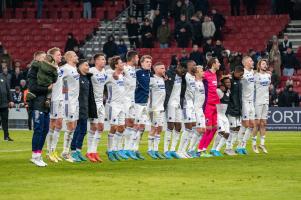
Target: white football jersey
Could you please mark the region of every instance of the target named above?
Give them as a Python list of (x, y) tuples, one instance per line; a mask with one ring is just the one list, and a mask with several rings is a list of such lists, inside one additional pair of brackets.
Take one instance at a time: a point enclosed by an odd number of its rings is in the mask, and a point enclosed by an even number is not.
[(126, 93), (125, 98), (128, 100), (126, 101), (134, 102), (135, 95), (136, 81), (136, 71), (135, 67), (134, 67), (127, 65), (125, 66), (124, 67), (124, 73), (125, 89)]
[(107, 76), (105, 69), (103, 69), (100, 71), (95, 67), (93, 67), (89, 69), (89, 72), (93, 74), (91, 78), (92, 86), (93, 86), (93, 90), (95, 101), (98, 104), (103, 104), (103, 99), (104, 87), (106, 83), (108, 77)]
[(203, 109), (203, 105), (205, 101), (205, 90), (204, 86), (203, 81), (200, 81), (196, 80), (195, 83), (195, 92), (194, 105), (196, 109), (196, 111), (200, 111), (198, 110)]
[(62, 92), (63, 86), (63, 82), (62, 78), (63, 74), (61, 68), (63, 67), (58, 68), (57, 73), (58, 71), (58, 76), (57, 80), (53, 85), (51, 99), (51, 101), (61, 101), (65, 98), (62, 97), (64, 97)]
[[(227, 110), (228, 104), (222, 103), (216, 105), (217, 109), (217, 113), (220, 115), (225, 115)], [(217, 88), (217, 93), (220, 99), (221, 99), (225, 96), (223, 95), (227, 95), (228, 98), (230, 95), (230, 90), (227, 91), (227, 93), (224, 93), (221, 89)]]
[(116, 81), (113, 77), (113, 73), (111, 73), (108, 77), (106, 85), (107, 85), (108, 95), (107, 103), (112, 105), (113, 104), (122, 105), (125, 103), (124, 98), (126, 94), (125, 93), (125, 88), (124, 77), (121, 73)]
[(195, 95), (195, 76), (193, 76), (189, 73), (187, 73), (185, 77), (186, 82), (186, 86), (185, 99), (187, 105), (191, 105), (193, 106)]
[(265, 74), (259, 73), (257, 73), (254, 75), (255, 79), (255, 102), (257, 105), (268, 104), (269, 104), (269, 86), (271, 83), (271, 75), (268, 73), (263, 73)]
[(254, 72), (253, 70), (247, 71), (249, 70), (244, 69), (244, 74), (242, 80), (241, 78), (242, 88), (242, 100), (245, 101), (254, 101), (254, 93), (255, 89), (254, 78)]
[(177, 75), (176, 74), (175, 79), (173, 87), (169, 100), (168, 104), (170, 105), (168, 106), (179, 107), (180, 107), (180, 99), (181, 89), (182, 81), (182, 77), (181, 77)]
[(158, 76), (154, 75), (154, 77), (151, 77), (150, 82), (150, 99), (149, 106), (151, 111), (164, 111), (164, 103), (166, 94), (165, 87), (165, 83), (163, 78)]
[(64, 99), (65, 103), (69, 103), (71, 104), (74, 102), (78, 102), (79, 92), (79, 85), (80, 87), (79, 80), (80, 75), (77, 71), (77, 68), (72, 66), (68, 64), (65, 64), (61, 69), (62, 75), (63, 85), (67, 90), (65, 94)]

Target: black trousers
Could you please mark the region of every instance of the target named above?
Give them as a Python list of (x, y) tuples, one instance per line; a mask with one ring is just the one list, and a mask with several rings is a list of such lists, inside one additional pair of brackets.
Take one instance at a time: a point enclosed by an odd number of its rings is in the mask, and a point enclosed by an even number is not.
[(4, 139), (8, 137), (9, 137), (8, 126), (8, 112), (9, 112), (8, 108), (0, 108), (0, 115), (2, 128), (4, 132)]
[(240, 14), (240, 0), (230, 0), (231, 10), (231, 15), (234, 16), (239, 16)]

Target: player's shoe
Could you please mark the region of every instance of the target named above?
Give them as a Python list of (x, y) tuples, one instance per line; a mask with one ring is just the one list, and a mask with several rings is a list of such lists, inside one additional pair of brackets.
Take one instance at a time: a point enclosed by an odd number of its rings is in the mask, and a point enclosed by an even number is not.
[(177, 153), (180, 159), (186, 159), (187, 158), (185, 154), (183, 153), (185, 152), (180, 152), (178, 151)]
[(127, 160), (130, 158), (126, 155), (124, 150), (120, 150), (119, 149), (118, 154), (122, 159)]
[(93, 156), (97, 162), (103, 162), (103, 160), (101, 158), (98, 153), (93, 153)]
[(97, 161), (94, 156), (93, 153), (86, 153), (86, 156), (88, 159), (89, 160), (92, 162), (97, 162)]
[(244, 154), (241, 148), (238, 148), (234, 151), (239, 155), (244, 155)]
[(54, 150), (53, 155), (58, 161), (62, 161), (62, 158), (61, 160), (60, 155), (59, 157), (57, 151), (55, 151)]
[(155, 154), (157, 158), (161, 159), (165, 159), (165, 158), (159, 151), (155, 151)]
[(78, 157), (81, 161), (87, 161), (87, 159), (82, 155), (80, 151), (77, 151)]
[(242, 151), (243, 155), (247, 155), (248, 153), (245, 147), (244, 149), (243, 147)]
[(256, 145), (252, 145), (252, 149), (254, 153), (259, 154), (260, 153)]
[(152, 150), (150, 151), (148, 151), (147, 154), (153, 159), (158, 159), (154, 151)]
[(31, 162), (37, 166), (40, 167), (46, 167), (46, 165), (44, 163), (40, 162), (41, 161), (37, 158), (31, 158), (30, 161)]
[(113, 154), (115, 158), (117, 161), (121, 161), (123, 159), (119, 156), (118, 151), (113, 151)]
[(165, 158), (168, 159), (172, 159), (171, 152), (170, 151), (166, 151), (164, 154)]
[(213, 157), (213, 156), (205, 151), (203, 151), (202, 153), (201, 151), (200, 157), (204, 158), (208, 158)]
[(265, 146), (266, 145), (259, 145), (259, 147), (263, 152), (267, 154), (268, 152)]
[(216, 150), (215, 153), (214, 157), (215, 156), (220, 157), (224, 155), (219, 151)]
[(183, 152), (183, 154), (184, 154), (186, 158), (192, 158), (187, 152)]
[(213, 155), (214, 155), (216, 150), (210, 150), (210, 154)]
[(197, 152), (193, 150), (191, 151), (186, 152), (188, 153), (188, 156), (189, 154), (191, 158), (196, 158), (197, 157), (196, 153)]
[(170, 151), (170, 155), (174, 158), (176, 159), (180, 159), (179, 155), (175, 152), (177, 151)]
[(62, 153), (61, 155), (64, 160), (68, 162), (73, 163), (74, 161), (70, 155), (69, 153)]
[(117, 161), (115, 157), (113, 152), (112, 151), (108, 151), (107, 154), (109, 160), (113, 162)]
[(229, 156), (233, 156), (237, 155), (234, 150), (230, 149), (225, 149), (224, 154)]
[(140, 160), (145, 160), (145, 157), (138, 151), (135, 152), (136, 157)]
[(52, 153), (49, 153), (48, 158), (51, 162), (59, 163), (58, 162), (58, 161), (54, 154), (54, 152), (50, 152)]
[(134, 160), (138, 160), (138, 158), (137, 158), (135, 153), (134, 152), (130, 150), (126, 150), (125, 154), (130, 158)]
[(78, 152), (76, 151), (75, 151), (71, 153), (71, 156), (74, 162), (81, 162), (81, 160), (78, 156)]

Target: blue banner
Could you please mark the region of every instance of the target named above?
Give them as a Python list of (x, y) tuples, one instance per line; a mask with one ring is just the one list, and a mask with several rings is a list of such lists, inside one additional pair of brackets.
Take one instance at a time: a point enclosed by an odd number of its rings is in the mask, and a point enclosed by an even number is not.
[(301, 107), (270, 107), (269, 109), (269, 113), (267, 123), (267, 130), (270, 131), (301, 131)]

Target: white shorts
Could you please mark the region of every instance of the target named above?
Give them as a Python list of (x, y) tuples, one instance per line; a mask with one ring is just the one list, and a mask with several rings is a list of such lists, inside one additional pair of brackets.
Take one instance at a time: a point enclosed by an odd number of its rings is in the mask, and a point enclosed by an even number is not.
[(102, 103), (98, 103), (96, 104), (97, 110), (97, 118), (89, 119), (91, 123), (104, 123), (105, 119), (105, 109), (103, 104)]
[(135, 103), (131, 102), (126, 102), (125, 105), (125, 113), (126, 117), (124, 118), (129, 119), (135, 119)]
[(254, 103), (251, 101), (243, 101), (242, 104), (242, 120), (254, 120), (255, 118), (255, 110)]
[(228, 116), (227, 115), (228, 119), (231, 129), (232, 128), (240, 127), (241, 125), (241, 117), (237, 117), (229, 115)]
[(218, 120), (218, 132), (221, 132), (230, 133), (230, 124), (228, 119), (225, 115), (221, 115), (219, 113), (217, 118)]
[(203, 111), (204, 110), (196, 110), (196, 127), (199, 128), (206, 128), (206, 124), (205, 121), (206, 123), (205, 117)]
[(182, 123), (183, 119), (183, 112), (180, 106), (177, 107), (173, 106), (168, 106), (168, 109), (166, 115), (167, 122), (175, 122)]
[(255, 105), (255, 119), (265, 119), (265, 121), (268, 117), (268, 115), (269, 105), (267, 104), (263, 104), (261, 105)]
[(183, 110), (184, 123), (191, 123), (196, 122), (196, 114), (194, 106), (193, 105), (191, 106), (185, 106)]
[(65, 107), (64, 106), (65, 111), (64, 116), (64, 120), (69, 122), (72, 121), (70, 122), (75, 121), (77, 121), (79, 117), (79, 106), (78, 102), (74, 102), (76, 103), (68, 103), (64, 105)]
[(63, 118), (64, 108), (64, 102), (62, 101), (52, 101), (50, 107), (50, 119), (61, 119)]
[(113, 125), (119, 125), (117, 126), (125, 125), (125, 114), (123, 105), (121, 105), (111, 104), (107, 106), (108, 110), (108, 115), (107, 113), (108, 118), (107, 118), (110, 124)]
[(144, 125), (148, 123), (149, 119), (148, 112), (148, 108), (146, 104), (145, 105), (139, 104), (135, 104), (135, 114), (136, 112), (135, 119), (135, 124), (144, 124)]
[(164, 118), (165, 116), (164, 111), (151, 111), (150, 114), (151, 125), (155, 127), (163, 127), (164, 125), (164, 121), (165, 123)]

